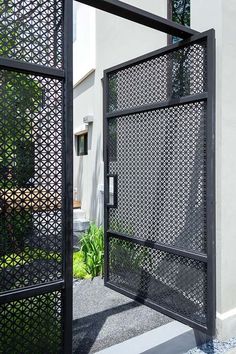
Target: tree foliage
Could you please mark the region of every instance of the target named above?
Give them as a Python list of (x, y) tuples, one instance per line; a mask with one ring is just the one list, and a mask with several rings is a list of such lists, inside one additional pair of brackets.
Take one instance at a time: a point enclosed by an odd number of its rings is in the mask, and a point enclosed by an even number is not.
[[(0, 188), (24, 187), (28, 180), (34, 176), (34, 144), (33, 121), (32, 116), (35, 112), (39, 112), (42, 100), (42, 89), (37, 79), (25, 74), (7, 70), (2, 70), (0, 76), (1, 115), (0, 130), (0, 171), (1, 177), (0, 184)], [(4, 57), (8, 57), (19, 40), (20, 36), (20, 23), (16, 20), (11, 22), (5, 19), (12, 13), (11, 1), (0, 1), (0, 14), (2, 14), (2, 18), (0, 34), (0, 56)]]
[[(32, 214), (28, 211), (23, 209), (17, 210), (9, 204), (3, 196), (7, 193), (15, 193), (16, 189), (27, 187), (30, 179), (34, 177), (35, 169), (35, 162), (34, 149), (36, 136), (35, 135), (34, 118), (35, 114), (39, 113), (42, 105), (42, 88), (38, 80), (34, 76), (8, 69), (2, 69), (0, 72), (0, 95), (1, 99), (0, 110), (0, 244), (2, 244), (2, 251), (7, 253), (20, 250), (24, 247), (24, 241), (29, 233), (32, 221)], [(0, 28), (0, 56), (7, 58), (14, 58), (13, 51), (21, 39), (20, 23), (13, 15), (11, 20), (9, 20), (13, 12), (13, 2), (9, 0), (0, 0), (0, 15), (1, 19)], [(24, 57), (24, 53), (22, 50), (22, 61)]]
[(190, 0), (172, 0), (172, 19), (173, 21), (186, 26), (190, 26)]

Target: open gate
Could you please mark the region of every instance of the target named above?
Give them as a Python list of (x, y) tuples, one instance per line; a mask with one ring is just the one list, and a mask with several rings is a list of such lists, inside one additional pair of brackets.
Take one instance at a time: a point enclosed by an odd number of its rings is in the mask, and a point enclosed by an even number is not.
[(0, 5), (0, 189), (0, 353), (6, 354), (19, 353), (29, 354), (62, 353), (71, 353), (72, 313), (71, 238), (72, 208), (72, 27), (72, 1), (68, 0), (27, 1), (19, 0), (3, 0)]
[(215, 40), (214, 31), (210, 30), (202, 34), (195, 35), (188, 39), (104, 71), (104, 150), (105, 174), (105, 284), (109, 287), (195, 328), (212, 335), (215, 331), (215, 208), (214, 195), (215, 191), (214, 142)]

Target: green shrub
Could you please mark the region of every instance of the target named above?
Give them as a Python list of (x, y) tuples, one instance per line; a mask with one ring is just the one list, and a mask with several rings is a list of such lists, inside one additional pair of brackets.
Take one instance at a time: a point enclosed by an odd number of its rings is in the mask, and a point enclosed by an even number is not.
[(32, 214), (25, 210), (19, 211), (21, 212), (12, 210), (11, 213), (4, 214), (4, 212), (0, 213), (0, 244), (3, 246), (0, 250), (0, 256), (4, 256), (16, 252), (23, 252), (28, 236), (32, 231)]
[(1, 258), (0, 271), (6, 268), (14, 267), (19, 265), (21, 266), (32, 263), (36, 260), (43, 260), (47, 261), (54, 260), (58, 262), (61, 262), (61, 256), (59, 253), (46, 251), (41, 249), (34, 248), (30, 249), (31, 248), (27, 247), (25, 249), (20, 252), (2, 256)]
[(103, 275), (104, 251), (104, 232), (102, 227), (98, 227), (94, 224), (91, 224), (88, 231), (83, 235), (80, 242), (81, 246), (81, 250), (79, 252), (75, 252), (73, 258), (74, 261), (73, 266), (73, 273), (75, 278), (82, 278), (84, 279), (93, 278), (100, 275)]
[(82, 251), (77, 251), (79, 252), (74, 252), (73, 257), (73, 274), (74, 278), (85, 279), (90, 279), (91, 277), (87, 272), (85, 263), (84, 262), (84, 255)]

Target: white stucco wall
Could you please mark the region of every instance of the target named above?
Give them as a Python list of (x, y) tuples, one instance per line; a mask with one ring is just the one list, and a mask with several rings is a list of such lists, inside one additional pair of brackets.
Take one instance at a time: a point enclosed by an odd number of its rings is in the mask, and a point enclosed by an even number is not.
[(73, 50), (74, 54), (73, 69), (73, 81), (74, 85), (86, 75), (90, 71), (95, 68), (95, 9), (93, 8), (74, 1), (73, 6)]
[(197, 30), (202, 31), (206, 30), (212, 27), (216, 30), (216, 100), (216, 197), (217, 201), (216, 208), (216, 223), (217, 275), (217, 334), (222, 340), (236, 335), (236, 277), (235, 273), (236, 265), (236, 189), (235, 185), (236, 177), (236, 160), (235, 156), (236, 146), (236, 122), (235, 99), (235, 91), (236, 73), (235, 69), (236, 57), (236, 28), (235, 24), (236, 12), (236, 4), (235, 0), (191, 0), (192, 12), (192, 27)]
[[(117, 17), (95, 9), (96, 38), (95, 59), (95, 73), (90, 75), (78, 86), (74, 90), (74, 121), (75, 127), (82, 125), (83, 116), (90, 114), (94, 114), (94, 121), (90, 128), (89, 137), (91, 144), (87, 156), (74, 157), (74, 186), (78, 186), (79, 195), (82, 205), (82, 209), (86, 211), (87, 217), (92, 220), (102, 223), (103, 217), (103, 154), (102, 143), (103, 139), (102, 132), (103, 111), (102, 84), (103, 70), (107, 68), (166, 45), (167, 41), (166, 35), (159, 32)], [(161, 16), (166, 17), (167, 13), (167, 0), (131, 0), (126, 2), (145, 9)], [(80, 60), (74, 52), (74, 64), (76, 61), (76, 66), (80, 64)], [(81, 22), (81, 29), (83, 25)]]

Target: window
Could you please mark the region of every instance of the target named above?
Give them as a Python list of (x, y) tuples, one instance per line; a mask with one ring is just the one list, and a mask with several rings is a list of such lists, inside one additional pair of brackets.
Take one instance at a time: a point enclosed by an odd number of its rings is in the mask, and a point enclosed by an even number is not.
[(88, 133), (86, 133), (76, 136), (77, 142), (77, 156), (81, 156), (89, 154), (88, 153)]
[[(190, 27), (190, 0), (169, 0), (168, 3), (168, 19), (169, 19), (177, 23)], [(174, 43), (180, 40), (178, 37), (171, 36), (170, 35), (168, 40), (169, 44)]]

